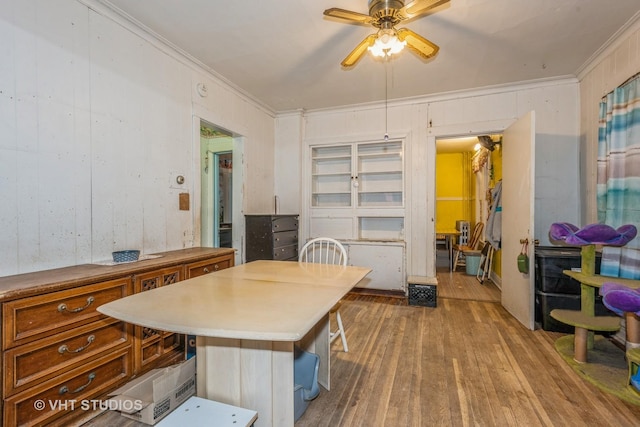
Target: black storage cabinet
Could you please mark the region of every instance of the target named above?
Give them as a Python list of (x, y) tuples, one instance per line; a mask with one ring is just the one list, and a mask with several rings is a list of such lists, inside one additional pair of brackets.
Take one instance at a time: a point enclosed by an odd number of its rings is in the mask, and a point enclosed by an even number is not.
[[(550, 316), (550, 312), (554, 309), (565, 309), (580, 310), (581, 300), (581, 286), (578, 281), (563, 274), (563, 270), (569, 270), (581, 267), (581, 247), (544, 246), (535, 247), (535, 320), (544, 330), (567, 333), (574, 333), (574, 327), (557, 321)], [(611, 315), (610, 311), (603, 305), (601, 298), (596, 291), (596, 298), (595, 311), (597, 315)], [(596, 254), (596, 274), (600, 273), (601, 254)]]
[(297, 261), (298, 257), (298, 221), (299, 215), (245, 215), (246, 229), (246, 237), (245, 241), (246, 255), (246, 262), (257, 260), (286, 260)]

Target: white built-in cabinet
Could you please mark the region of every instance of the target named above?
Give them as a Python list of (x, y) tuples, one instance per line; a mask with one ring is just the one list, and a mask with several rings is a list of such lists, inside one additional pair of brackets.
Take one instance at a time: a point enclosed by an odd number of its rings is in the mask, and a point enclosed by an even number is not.
[(373, 267), (373, 272), (368, 276), (369, 280), (359, 286), (380, 289), (404, 289), (405, 277), (405, 242), (404, 229), (405, 213), (404, 190), (404, 157), (403, 140), (381, 141), (310, 146), (310, 190), (308, 200), (309, 237), (333, 237), (344, 243), (349, 252), (349, 264)]
[(405, 255), (405, 246), (404, 242), (344, 241), (344, 245), (348, 252), (349, 265), (364, 266), (372, 267), (372, 271), (356, 286), (364, 288), (386, 290), (404, 291), (406, 282), (405, 275), (404, 261)]

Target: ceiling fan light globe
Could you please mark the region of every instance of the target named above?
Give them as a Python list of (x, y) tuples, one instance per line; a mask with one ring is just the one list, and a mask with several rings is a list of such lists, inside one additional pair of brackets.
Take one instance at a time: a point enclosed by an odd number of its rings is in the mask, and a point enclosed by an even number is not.
[(369, 46), (368, 49), (368, 50), (373, 56), (378, 57), (382, 57), (386, 56), (386, 54), (379, 44), (374, 44), (373, 46)]
[(406, 44), (406, 41), (400, 41), (394, 30), (380, 30), (373, 46), (368, 48), (371, 53), (375, 56), (382, 57), (390, 56), (397, 53), (401, 52)]
[(401, 42), (396, 38), (396, 40), (394, 44), (390, 47), (388, 51), (387, 50), (388, 54), (389, 55), (395, 54), (401, 52), (404, 48), (406, 44), (406, 40)]
[(378, 33), (378, 38), (376, 42), (376, 43), (380, 43), (382, 45), (386, 48), (390, 47), (394, 42), (396, 39), (397, 41), (397, 36), (394, 30), (390, 29), (381, 29)]

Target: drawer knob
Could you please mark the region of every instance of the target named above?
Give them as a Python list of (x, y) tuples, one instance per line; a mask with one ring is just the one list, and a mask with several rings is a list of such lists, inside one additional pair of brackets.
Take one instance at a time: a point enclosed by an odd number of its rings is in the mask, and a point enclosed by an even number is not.
[(90, 306), (94, 301), (95, 300), (93, 296), (91, 296), (87, 298), (87, 302), (84, 306), (73, 309), (68, 309), (67, 305), (64, 303), (59, 304), (58, 307), (58, 311), (62, 313), (66, 311), (66, 312), (75, 313), (82, 311)]
[(65, 344), (60, 346), (58, 350), (60, 354), (64, 354), (65, 352), (70, 353), (74, 353), (72, 354), (78, 353), (84, 350), (95, 340), (95, 335), (91, 335), (87, 337), (87, 344), (78, 348), (74, 350), (69, 350), (67, 345)]
[(217, 271), (218, 271), (220, 267), (218, 266), (220, 265), (216, 264), (214, 266), (214, 270)]
[(68, 393), (74, 394), (78, 393), (82, 391), (88, 386), (89, 386), (96, 376), (96, 374), (92, 372), (88, 376), (88, 382), (74, 390), (70, 391), (66, 385), (61, 387), (59, 390), (59, 394), (62, 395)]
[(203, 270), (204, 273), (209, 273), (209, 271), (208, 267), (204, 267)]

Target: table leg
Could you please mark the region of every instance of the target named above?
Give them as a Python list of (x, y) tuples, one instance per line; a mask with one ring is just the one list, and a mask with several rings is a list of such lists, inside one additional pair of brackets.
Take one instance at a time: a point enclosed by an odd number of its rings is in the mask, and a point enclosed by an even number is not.
[(446, 247), (448, 255), (449, 270), (451, 271), (452, 269), (452, 250), (451, 237), (452, 236), (448, 235), (445, 237)]
[(294, 342), (245, 340), (205, 337), (197, 337), (196, 352), (197, 386), (197, 396), (257, 411), (258, 419), (255, 424), (256, 427), (294, 427), (294, 402), (293, 395), (294, 381), (293, 374)]
[(320, 360), (318, 372), (318, 381), (326, 390), (330, 390), (330, 336), (329, 313), (323, 317), (307, 335), (300, 341), (297, 344), (301, 349), (318, 355)]

